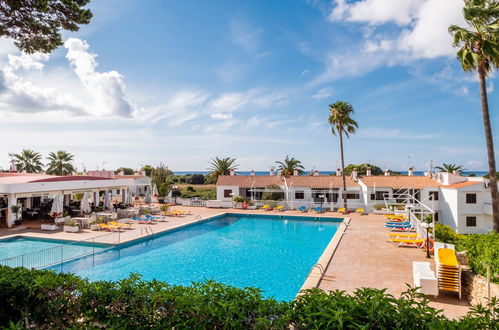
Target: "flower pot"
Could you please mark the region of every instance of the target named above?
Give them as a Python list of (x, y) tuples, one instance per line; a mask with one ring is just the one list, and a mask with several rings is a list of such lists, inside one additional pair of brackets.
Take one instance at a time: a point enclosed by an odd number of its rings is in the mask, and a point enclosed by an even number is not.
[(52, 231), (58, 230), (57, 229), (57, 225), (55, 224), (41, 224), (41, 230)]
[(249, 205), (247, 209), (252, 210), (254, 210), (258, 207), (255, 205)]
[(101, 230), (100, 229), (100, 228), (98, 224), (91, 224), (90, 226), (90, 230), (95, 231)]
[(79, 232), (80, 230), (79, 226), (74, 226), (64, 225), (63, 230), (66, 232)]

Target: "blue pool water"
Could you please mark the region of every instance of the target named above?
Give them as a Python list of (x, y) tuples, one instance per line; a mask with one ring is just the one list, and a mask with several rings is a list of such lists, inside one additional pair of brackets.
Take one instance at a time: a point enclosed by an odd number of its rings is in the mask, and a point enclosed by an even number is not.
[(12, 267), (22, 266), (28, 268), (39, 268), (62, 262), (62, 261), (96, 252), (110, 247), (107, 245), (82, 242), (74, 242), (63, 240), (36, 238), (19, 236), (0, 240), (0, 264)]
[(266, 296), (272, 296), (280, 300), (292, 300), (301, 287), (311, 268), (317, 261), (337, 230), (341, 219), (329, 218), (329, 221), (293, 220), (286, 218), (263, 216), (225, 215), (205, 222), (162, 234), (150, 239), (105, 251), (99, 254), (62, 264), (52, 268), (59, 271), (76, 273), (91, 280), (116, 280), (124, 278), (133, 272), (142, 274), (145, 279), (157, 279), (173, 284), (189, 285), (192, 281), (214, 280), (239, 287), (251, 286), (261, 288)]

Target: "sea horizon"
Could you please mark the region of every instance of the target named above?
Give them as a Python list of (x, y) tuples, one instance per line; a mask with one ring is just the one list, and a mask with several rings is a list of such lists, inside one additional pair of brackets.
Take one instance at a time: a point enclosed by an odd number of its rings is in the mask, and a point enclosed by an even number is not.
[[(199, 174), (206, 175), (210, 173), (209, 171), (173, 171), (174, 175), (178, 175)], [(489, 171), (462, 171), (463, 176), (468, 176), (473, 175), (479, 177), (486, 175)], [(255, 176), (261, 176), (268, 175), (271, 171), (254, 171)], [(323, 171), (319, 170), (319, 175), (330, 175), (335, 173), (335, 171)], [(250, 175), (251, 171), (236, 171), (235, 174), (238, 175)], [(423, 176), (425, 171), (414, 171), (414, 176)], [(407, 170), (399, 171), (401, 170), (395, 172), (398, 172), (405, 175), (409, 174)], [(307, 175), (310, 171), (306, 171)]]

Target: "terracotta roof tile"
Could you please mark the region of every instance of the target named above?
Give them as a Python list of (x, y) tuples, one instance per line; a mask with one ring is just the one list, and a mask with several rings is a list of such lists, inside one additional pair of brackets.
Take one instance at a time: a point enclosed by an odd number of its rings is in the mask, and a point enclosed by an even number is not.
[(443, 185), (440, 187), (445, 188), (457, 189), (473, 185), (480, 183), (484, 183), (481, 181), (463, 181), (465, 182), (461, 182), (449, 185)]
[(439, 183), (431, 178), (424, 176), (364, 176), (359, 179), (363, 183), (368, 187), (382, 187), (398, 189), (412, 188), (416, 189), (427, 188), (433, 188), (440, 187)]
[[(326, 189), (331, 188), (338, 188), (342, 187), (342, 178), (334, 176), (292, 176), (288, 177), (270, 176), (220, 176), (217, 182), (217, 186), (236, 186), (249, 188), (250, 187), (265, 187), (271, 185), (285, 186), (286, 185), (296, 187), (306, 187)], [(360, 185), (350, 178), (346, 178), (347, 187), (357, 187)]]

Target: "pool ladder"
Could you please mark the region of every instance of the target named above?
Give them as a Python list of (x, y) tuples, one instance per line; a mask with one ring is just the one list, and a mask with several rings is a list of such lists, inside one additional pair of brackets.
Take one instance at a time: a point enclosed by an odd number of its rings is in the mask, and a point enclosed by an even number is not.
[(152, 228), (148, 227), (145, 227), (141, 228), (141, 237), (145, 231), (145, 233), (148, 237), (149, 236), (153, 235), (153, 231)]
[(200, 221), (204, 219), (199, 215), (195, 215), (194, 220), (196, 221)]

